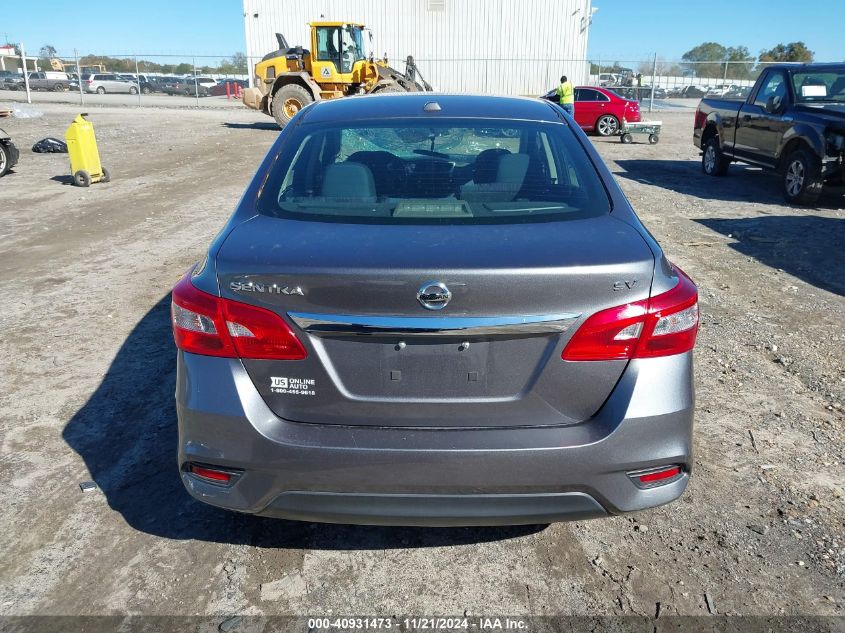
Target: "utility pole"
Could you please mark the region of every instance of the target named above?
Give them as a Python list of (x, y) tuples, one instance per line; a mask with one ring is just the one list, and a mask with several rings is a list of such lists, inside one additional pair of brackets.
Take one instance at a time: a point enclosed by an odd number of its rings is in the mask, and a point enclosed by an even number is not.
[(82, 76), (77, 49), (74, 49), (74, 57), (75, 61), (78, 80), (78, 84), (80, 95), (80, 104), (84, 106), (84, 92), (82, 84)]
[(649, 112), (650, 114), (653, 110), (654, 96), (655, 88), (657, 64), (657, 53), (655, 52), (653, 61), (653, 65), (651, 85), (650, 101), (649, 106)]
[(31, 94), (29, 81), (28, 76), (28, 70), (26, 64), (26, 60), (25, 47), (23, 43), (20, 43), (21, 57), (24, 77), (25, 87), (27, 95), (27, 103), (30, 104), (32, 103), (31, 98)]

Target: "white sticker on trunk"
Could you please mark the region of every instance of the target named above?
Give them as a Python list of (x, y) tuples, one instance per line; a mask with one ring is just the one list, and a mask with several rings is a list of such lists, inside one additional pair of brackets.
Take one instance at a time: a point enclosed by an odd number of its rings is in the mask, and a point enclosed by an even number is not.
[(277, 394), (307, 396), (312, 396), (316, 395), (316, 380), (314, 379), (287, 377), (271, 377), (270, 382), (270, 391)]

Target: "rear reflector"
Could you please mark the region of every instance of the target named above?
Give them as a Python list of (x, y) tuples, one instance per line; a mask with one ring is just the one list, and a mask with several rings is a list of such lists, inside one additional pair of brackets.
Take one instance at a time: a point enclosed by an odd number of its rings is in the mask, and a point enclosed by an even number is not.
[(184, 351), (203, 355), (232, 358), (285, 360), (300, 360), (306, 358), (307, 354), (302, 344), (288, 325), (278, 314), (269, 310), (208, 294), (192, 286), (189, 272), (173, 289), (171, 310), (174, 339), (178, 348)]
[(675, 477), (681, 473), (681, 469), (677, 466), (636, 476), (640, 482), (645, 484), (670, 479)]
[(678, 354), (692, 350), (696, 339), (699, 317), (696, 286), (683, 271), (675, 267), (678, 278), (678, 284), (669, 291), (642, 301), (633, 302), (600, 311), (589, 317), (574, 334), (562, 353), (563, 361), (598, 361), (656, 357)]
[(229, 484), (233, 477), (233, 474), (229, 472), (201, 466), (192, 463), (189, 468), (189, 472), (203, 479), (209, 480), (218, 483), (224, 483)]

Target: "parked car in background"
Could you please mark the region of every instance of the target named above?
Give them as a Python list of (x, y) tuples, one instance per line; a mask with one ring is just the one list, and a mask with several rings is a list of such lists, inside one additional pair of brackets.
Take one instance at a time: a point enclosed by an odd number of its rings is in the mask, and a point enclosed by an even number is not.
[(152, 88), (154, 92), (163, 92), (164, 84), (175, 82), (180, 78), (173, 76), (160, 75), (158, 76), (153, 76), (149, 77)]
[(750, 87), (744, 86), (732, 86), (723, 96), (723, 98), (730, 99), (743, 99), (747, 98), (750, 92)]
[(30, 72), (28, 76), (30, 90), (68, 91), (71, 80), (67, 73), (61, 72)]
[(9, 90), (19, 90), (24, 83), (23, 73), (5, 70), (7, 71), (0, 71), (0, 89)]
[(276, 140), (202, 264), (191, 269), (172, 291), (171, 320), (177, 352), (178, 467), (185, 487), (199, 501), (238, 512), (309, 521), (402, 525), (478, 525), (533, 524), (607, 516), (669, 503), (684, 493), (693, 465), (693, 352), (699, 319), (696, 284), (669, 260), (636, 215), (594, 146), (560, 108), (540, 99), (414, 93), (318, 101), (298, 113)]
[(237, 89), (242, 90), (248, 86), (246, 81), (234, 79), (225, 79), (220, 81), (214, 86), (210, 88), (209, 93), (213, 96), (227, 96), (227, 88), (228, 86), (229, 94), (235, 95)]
[[(588, 86), (584, 86), (575, 88), (575, 119), (579, 126), (586, 131), (594, 132), (601, 136), (610, 136), (618, 133), (624, 120), (631, 122), (639, 122), (641, 118), (639, 104), (636, 100), (624, 98), (615, 91), (607, 88)], [(559, 99), (555, 88), (540, 98), (557, 103)]]
[(109, 73), (98, 73), (94, 74), (83, 74), (82, 79), (82, 84), (85, 92), (102, 94), (109, 93), (121, 93), (138, 94), (138, 88), (135, 83), (121, 79), (117, 74)]
[(652, 88), (651, 86), (643, 85), (645, 86), (622, 87), (612, 88), (615, 92), (624, 98), (641, 101), (650, 100), (653, 92), (654, 92), (654, 98), (659, 99), (666, 98), (667, 94), (663, 88), (658, 87)]
[(705, 96), (706, 92), (703, 88), (696, 86), (691, 85), (684, 88), (681, 94), (681, 98), (700, 98)]
[(601, 73), (598, 77), (598, 81), (600, 86), (614, 86), (620, 83), (621, 76), (617, 74), (609, 73)]
[(12, 141), (8, 134), (4, 130), (0, 129), (0, 177), (6, 175), (10, 169), (17, 164), (19, 157), (19, 151)]
[(165, 93), (173, 95), (200, 96), (200, 97), (209, 96), (211, 88), (217, 85), (217, 81), (209, 77), (191, 77), (180, 78), (175, 81), (165, 83), (162, 89)]
[(707, 175), (724, 176), (731, 162), (740, 161), (776, 170), (782, 174), (784, 196), (790, 202), (798, 204), (813, 204), (826, 186), (842, 191), (845, 186), (845, 64), (831, 64), (773, 65), (763, 72), (745, 101), (708, 98), (702, 99), (697, 109), (694, 126), (694, 144), (702, 150), (702, 169)]
[(142, 94), (148, 94), (153, 91), (153, 86), (146, 75), (123, 74), (119, 74), (118, 78), (135, 84)]
[(168, 79), (162, 84), (161, 89), (163, 93), (170, 95), (188, 95), (188, 80), (184, 77), (173, 77)]
[(710, 97), (721, 97), (726, 95), (730, 90), (739, 87), (732, 84), (718, 84), (708, 89), (705, 96)]

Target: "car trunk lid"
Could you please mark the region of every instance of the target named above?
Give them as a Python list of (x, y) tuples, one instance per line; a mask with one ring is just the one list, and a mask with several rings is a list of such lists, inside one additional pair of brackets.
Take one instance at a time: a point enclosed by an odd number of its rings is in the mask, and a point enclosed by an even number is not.
[[(287, 319), (310, 353), (304, 361), (244, 360), (244, 365), (268, 406), (279, 416), (293, 421), (351, 425), (469, 427), (573, 424), (589, 418), (606, 399), (624, 369), (626, 361), (562, 362), (561, 351), (583, 319), (600, 309), (648, 297), (654, 265), (653, 254), (635, 228), (608, 215), (578, 220), (461, 226), (359, 224), (290, 220), (258, 216), (240, 225), (227, 238), (216, 259), (222, 296), (271, 309)], [(439, 283), (452, 295), (444, 308), (427, 310), (418, 296), (427, 287), (429, 296), (437, 295)]]

